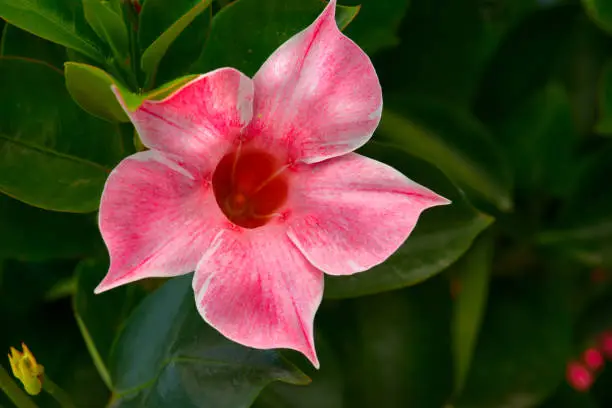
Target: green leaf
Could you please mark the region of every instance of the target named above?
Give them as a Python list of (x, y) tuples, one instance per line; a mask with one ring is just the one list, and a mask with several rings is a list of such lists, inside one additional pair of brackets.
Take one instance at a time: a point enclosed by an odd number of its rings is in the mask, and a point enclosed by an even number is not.
[(566, 364), (572, 349), (572, 315), (568, 300), (569, 281), (554, 267), (544, 272), (540, 267), (527, 275), (494, 281), (490, 290), (488, 306), (478, 340), (478, 344), (463, 392), (454, 405), (459, 408), (500, 408), (505, 407), (526, 408), (535, 407), (554, 391), (564, 378)]
[(160, 63), (156, 78), (155, 83), (164, 83), (186, 75), (190, 73), (190, 68), (201, 53), (209, 37), (212, 18), (212, 6), (196, 17), (185, 29), (170, 46)]
[(606, 0), (582, 0), (582, 3), (586, 10), (589, 16), (596, 24), (609, 33), (612, 34), (612, 3)]
[[(200, 0), (190, 9), (164, 31), (143, 51), (141, 59), (141, 66), (145, 74), (146, 78), (145, 82), (148, 86), (152, 85), (160, 62), (171, 45), (176, 39), (194, 19), (210, 6), (213, 0)], [(155, 0), (151, 0), (146, 2), (143, 8), (141, 19), (141, 24), (149, 13), (145, 13), (147, 8), (155, 4)], [(143, 47), (143, 41), (141, 41), (141, 47)], [(139, 40), (143, 36), (139, 35)], [(164, 10), (168, 10), (165, 6)]]
[(144, 296), (144, 291), (137, 285), (127, 285), (99, 295), (94, 295), (94, 290), (108, 270), (108, 261), (90, 260), (80, 262), (76, 269), (77, 287), (73, 302), (73, 308), (77, 322), (94, 363), (102, 379), (108, 387), (112, 388), (108, 366), (112, 346), (130, 313)]
[(65, 66), (66, 85), (69, 93), (78, 105), (91, 114), (111, 122), (129, 122), (129, 119), (121, 105), (112, 91), (113, 86), (117, 87), (128, 109), (134, 112), (146, 100), (160, 100), (166, 97), (193, 79), (195, 75), (190, 75), (176, 79), (154, 90), (141, 94), (136, 94), (128, 90), (124, 85), (102, 69), (90, 65), (68, 61)]
[(602, 73), (599, 101), (599, 116), (595, 128), (595, 132), (606, 135), (612, 135), (612, 61), (608, 61), (605, 66)]
[(85, 64), (73, 62), (66, 62), (65, 69), (66, 87), (71, 96), (78, 105), (89, 113), (99, 118), (107, 120), (111, 122), (129, 122), (129, 119), (112, 91), (111, 87), (116, 86), (122, 90), (122, 95), (129, 95), (129, 92), (117, 80), (100, 68)]
[(39, 261), (55, 258), (76, 258), (100, 252), (103, 248), (96, 223), (94, 217), (77, 214), (69, 214), (45, 211), (22, 203), (4, 195), (0, 194), (0, 246), (0, 258)]
[(554, 224), (546, 231), (539, 234), (538, 239), (539, 243), (564, 256), (569, 256), (575, 258), (589, 266), (612, 266), (612, 214), (610, 210), (612, 206), (612, 190), (608, 188), (612, 171), (612, 147), (602, 150), (589, 160), (575, 180), (570, 197), (561, 210)]
[[(326, 5), (318, 0), (287, 1), (283, 0), (238, 0), (225, 7), (213, 17), (210, 37), (203, 52), (191, 68), (191, 72), (198, 73), (207, 72), (220, 67), (229, 66), (234, 67), (249, 76), (253, 76), (266, 59), (282, 44), (291, 37), (311, 24)], [(352, 20), (358, 11), (359, 7), (337, 6), (336, 19), (342, 29)], [(238, 24), (241, 30), (235, 30)]]
[(4, 18), (7, 22), (33, 34), (66, 47), (74, 49), (99, 62), (104, 62), (105, 56), (94, 33), (85, 21), (83, 9), (81, 1), (63, 0), (3, 0), (0, 4), (0, 17)]
[(191, 286), (192, 275), (172, 279), (142, 302), (129, 319), (113, 349), (109, 369), (117, 398), (112, 407), (165, 407), (170, 405), (180, 407), (210, 406), (217, 408), (249, 407), (264, 386), (275, 380), (303, 384), (308, 382), (308, 378), (274, 351), (264, 351), (243, 347), (228, 340), (205, 323), (197, 311)]
[(513, 205), (510, 192), (511, 174), (499, 147), (493, 140), (485, 127), (475, 118), (454, 108), (421, 98), (413, 100), (402, 97), (394, 101), (391, 97), (383, 114), (378, 133), (379, 139), (390, 141), (408, 152), (433, 164), (439, 168), (453, 181), (466, 192), (491, 202), (503, 211), (509, 211)]
[(366, 272), (344, 277), (336, 277), (326, 276), (325, 293), (326, 298), (342, 298), (366, 295), (413, 285), (423, 281), (442, 271), (458, 259), (466, 252), (477, 235), (490, 225), (494, 219), (475, 210), (448, 180), (435, 168), (395, 148), (378, 143), (371, 142), (359, 152), (365, 155), (393, 166), (413, 180), (452, 200), (452, 204), (429, 209), (422, 214), (415, 229), (405, 243), (388, 260)]
[(128, 32), (122, 16), (120, 13), (121, 7), (114, 7), (110, 1), (106, 0), (83, 0), (83, 5), (85, 18), (100, 39), (110, 46), (110, 48), (118, 59), (120, 63), (124, 63), (129, 57), (129, 47)]
[(486, 123), (503, 116), (513, 111), (531, 97), (535, 92), (548, 84), (554, 74), (562, 52), (566, 49), (571, 38), (572, 30), (580, 15), (579, 8), (572, 4), (548, 8), (535, 12), (511, 30), (501, 43), (492, 57), (482, 76), (475, 104), (476, 115)]
[(392, 47), (400, 44), (400, 39), (396, 34), (410, 4), (409, 0), (398, 1), (394, 0), (359, 0), (353, 2), (360, 6), (358, 15), (346, 30), (345, 34), (359, 45), (364, 51), (370, 55), (382, 49)]
[(504, 146), (504, 150), (512, 163), (517, 187), (539, 194), (544, 190), (560, 196), (566, 193), (571, 179), (576, 171), (576, 160), (574, 156), (574, 150), (579, 140), (568, 95), (561, 85), (551, 84), (537, 92), (504, 118), (496, 121), (491, 125), (498, 141)]
[(478, 239), (470, 250), (453, 266), (453, 286), (457, 288), (457, 294), (455, 298), (452, 326), (453, 349), (455, 376), (455, 393), (459, 393), (464, 385), (476, 345), (482, 319), (486, 307), (489, 282), (492, 264), (493, 241), (490, 236), (483, 236)]
[[(318, 326), (316, 333), (316, 348), (321, 364), (320, 369), (315, 369), (310, 362), (306, 362), (303, 356), (299, 356), (293, 351), (287, 351), (288, 355), (296, 357), (291, 360), (296, 360), (304, 363), (299, 366), (313, 381), (306, 386), (296, 385), (280, 382), (274, 382), (267, 386), (258, 397), (253, 408), (342, 408), (344, 398), (343, 391), (343, 368), (333, 347), (328, 339), (328, 335), (321, 331)], [(317, 319), (321, 318), (320, 314)]]
[(387, 407), (412, 407), (435, 408), (444, 406), (452, 391), (451, 319), (451, 304), (447, 280), (439, 276), (422, 284), (399, 291), (344, 301), (347, 307), (339, 309), (333, 320), (329, 322), (330, 333), (336, 333), (335, 344), (337, 350), (342, 350), (342, 365), (345, 375), (345, 389), (350, 391), (345, 393), (345, 407), (356, 408)]
[(96, 210), (104, 183), (111, 169), (124, 156), (124, 148), (117, 128), (96, 119), (82, 111), (71, 99), (65, 87), (62, 73), (45, 64), (17, 58), (2, 57), (0, 61), (0, 87), (4, 96), (0, 101), (0, 111), (4, 112), (0, 120), (0, 191), (29, 204), (51, 210), (74, 212), (87, 212)]
[(47, 63), (61, 70), (66, 59), (66, 51), (63, 47), (47, 41), (9, 24), (6, 24), (2, 36), (2, 40), (0, 44), (0, 56), (10, 56), (27, 58)]

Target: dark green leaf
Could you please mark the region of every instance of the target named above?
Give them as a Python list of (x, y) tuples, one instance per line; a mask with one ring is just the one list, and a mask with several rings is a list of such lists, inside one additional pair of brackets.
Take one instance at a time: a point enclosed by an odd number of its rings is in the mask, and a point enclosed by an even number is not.
[(544, 190), (560, 196), (568, 191), (569, 181), (575, 172), (574, 150), (579, 139), (573, 119), (568, 95), (560, 85), (551, 84), (529, 98), (503, 119), (496, 121), (493, 125), (496, 137), (504, 147), (507, 156), (511, 158), (517, 187), (540, 193)]
[(172, 279), (141, 303), (130, 318), (113, 349), (110, 365), (111, 378), (117, 398), (113, 407), (144, 407), (151, 408), (172, 406), (187, 407), (211, 406), (217, 408), (229, 408), (248, 407), (263, 387), (274, 380), (295, 383), (306, 383), (308, 378), (274, 351), (264, 351), (247, 348), (229, 341), (205, 323), (197, 311), (191, 285), (192, 275)]
[(397, 149), (378, 143), (371, 142), (360, 152), (368, 156), (393, 166), (415, 181), (453, 201), (450, 205), (432, 208), (423, 213), (413, 233), (394, 255), (382, 264), (362, 273), (344, 277), (326, 277), (325, 296), (331, 298), (342, 298), (366, 295), (413, 285), (427, 279), (443, 270), (458, 259), (470, 246), (475, 237), (492, 223), (492, 218), (475, 210), (448, 180), (435, 168)]
[[(152, 85), (160, 62), (171, 45), (195, 18), (206, 10), (212, 2), (212, 0), (202, 0), (195, 2), (191, 1), (189, 2), (194, 3), (192, 7), (186, 11), (166, 29), (156, 37), (156, 39), (149, 45), (145, 45), (147, 42), (146, 35), (141, 33), (150, 33), (141, 27), (139, 31), (139, 38), (140, 46), (144, 49), (141, 59), (141, 67), (145, 74), (146, 78), (145, 82), (148, 87)], [(157, 5), (163, 4), (157, 0), (150, 0), (145, 3), (140, 19), (141, 24), (144, 24), (148, 15), (153, 14), (146, 11), (147, 7), (152, 9)], [(162, 12), (166, 16), (168, 8), (165, 6)], [(163, 2), (164, 7), (166, 4), (167, 3)]]
[(390, 141), (408, 152), (433, 164), (439, 168), (461, 188), (467, 192), (487, 200), (503, 211), (509, 211), (513, 205), (510, 192), (511, 184), (511, 173), (500, 148), (493, 140), (486, 128), (474, 117), (449, 106), (420, 98), (416, 100), (402, 97), (395, 100), (388, 97), (387, 107), (384, 111), (378, 134), (380, 139)]
[(456, 289), (452, 327), (454, 364), (455, 374), (455, 393), (459, 393), (463, 387), (467, 376), (477, 342), (478, 335), (483, 315), (486, 308), (489, 282), (492, 264), (493, 241), (491, 236), (487, 235), (479, 238), (470, 250), (453, 267), (453, 285)]
[(52, 43), (9, 24), (6, 24), (2, 37), (2, 41), (0, 44), (0, 56), (7, 56), (22, 57), (44, 62), (62, 70), (66, 57), (66, 52), (64, 48), (59, 45)]
[(108, 271), (108, 261), (85, 260), (78, 265), (76, 270), (77, 286), (73, 301), (73, 305), (76, 319), (88, 349), (95, 365), (101, 377), (109, 388), (113, 387), (108, 370), (108, 364), (112, 346), (125, 321), (132, 310), (144, 296), (144, 291), (137, 285), (124, 286), (102, 294), (94, 295), (94, 290)]
[(120, 8), (115, 6), (107, 0), (83, 0), (83, 5), (85, 18), (91, 27), (102, 41), (109, 45), (114, 54), (120, 63), (124, 63), (129, 57), (129, 53), (128, 32), (123, 17), (120, 13)]
[[(252, 76), (269, 56), (282, 44), (292, 36), (305, 28), (314, 21), (317, 16), (324, 8), (325, 4), (317, 0), (286, 1), (282, 0), (238, 0), (225, 7), (213, 18), (210, 37), (202, 54), (191, 68), (191, 72), (196, 73), (207, 72), (220, 67), (228, 66), (233, 67), (243, 72), (248, 76)], [(338, 6), (336, 14), (336, 22), (347, 24), (357, 13), (360, 7), (350, 7)], [(240, 26), (240, 30), (236, 30), (236, 25)], [(344, 24), (339, 26), (344, 29)]]
[(351, 308), (338, 315), (330, 329), (335, 330), (337, 348), (343, 351), (343, 366), (346, 377), (346, 408), (397, 407), (441, 408), (446, 403), (452, 391), (451, 322), (451, 305), (447, 280), (439, 276), (419, 285), (399, 291), (347, 301)]
[(87, 24), (85, 20), (81, 1), (65, 0), (3, 0), (0, 4), (0, 17), (4, 18), (7, 22), (33, 34), (66, 47), (74, 49), (99, 62), (104, 62), (105, 58), (95, 34)]
[(196, 17), (185, 29), (170, 46), (160, 63), (156, 78), (155, 83), (164, 83), (189, 74), (191, 65), (195, 62), (202, 51), (210, 34), (210, 29), (212, 18), (212, 6)]
[(528, 99), (533, 93), (547, 84), (557, 68), (561, 52), (571, 39), (572, 29), (579, 15), (576, 5), (569, 4), (545, 9), (535, 12), (517, 26), (506, 36), (488, 65), (482, 77), (475, 107), (477, 116), (487, 123), (493, 119), (501, 117), (514, 110)]
[(45, 211), (38, 208), (32, 207), (0, 194), (0, 254), (0, 258), (9, 258), (32, 261), (38, 261), (56, 258), (76, 258), (102, 251), (102, 245), (94, 217), (77, 214), (69, 214)]
[(599, 118), (595, 130), (599, 133), (608, 135), (612, 135), (612, 61), (609, 61), (605, 66), (602, 73), (599, 101), (600, 106), (599, 109)]
[(578, 259), (590, 266), (612, 266), (612, 214), (610, 210), (612, 206), (612, 191), (609, 187), (612, 170), (612, 149), (608, 148), (601, 151), (588, 162), (581, 173), (574, 181), (571, 197), (560, 213), (555, 224), (548, 231), (542, 232), (539, 236), (540, 243), (566, 256), (568, 255)]
[(0, 191), (34, 206), (53, 210), (75, 212), (87, 212), (96, 210), (105, 180), (112, 167), (122, 158), (124, 150), (118, 129), (86, 114), (72, 101), (65, 87), (62, 73), (45, 64), (17, 58), (2, 57), (0, 61), (0, 88), (3, 94), (0, 103), (0, 110), (3, 114), (0, 120)]
[(603, 29), (612, 35), (612, 3), (606, 0), (581, 0), (589, 16)]
[[(398, 45), (400, 41), (396, 33), (410, 3), (410, 0), (355, 0), (350, 2), (356, 6), (360, 6), (358, 14), (346, 31), (346, 35), (356, 42), (366, 53), (371, 54), (382, 49)], [(341, 2), (345, 4), (348, 2)]]
[(478, 344), (463, 393), (454, 405), (459, 408), (499, 408), (511, 406), (515, 408), (527, 408), (536, 406), (550, 394), (564, 378), (566, 362), (572, 350), (572, 317), (567, 300), (568, 282), (556, 267), (546, 273), (539, 270), (520, 277), (500, 279), (491, 286), (488, 307), (480, 333)]

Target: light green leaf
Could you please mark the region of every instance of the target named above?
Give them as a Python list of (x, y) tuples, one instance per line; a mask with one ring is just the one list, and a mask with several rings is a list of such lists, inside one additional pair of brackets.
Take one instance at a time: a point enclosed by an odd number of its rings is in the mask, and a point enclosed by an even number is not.
[(5, 19), (9, 23), (33, 34), (66, 47), (74, 49), (99, 62), (104, 62), (105, 56), (95, 34), (85, 21), (83, 9), (81, 1), (63, 0), (1, 0), (0, 5), (0, 17)]
[(83, 0), (83, 5), (85, 18), (100, 39), (107, 43), (121, 64), (125, 64), (129, 56), (129, 48), (128, 31), (123, 19), (122, 15), (117, 12), (121, 8), (114, 8), (112, 4), (107, 0)]

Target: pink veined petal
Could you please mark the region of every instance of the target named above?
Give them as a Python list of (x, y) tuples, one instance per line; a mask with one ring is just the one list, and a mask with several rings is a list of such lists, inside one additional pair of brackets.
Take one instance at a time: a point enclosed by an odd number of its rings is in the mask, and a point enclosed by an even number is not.
[(293, 160), (311, 163), (350, 152), (367, 142), (379, 123), (382, 107), (382, 92), (375, 70), (368, 56), (353, 42), (341, 33), (335, 22), (335, 0), (331, 0), (326, 8), (313, 24), (287, 41), (270, 56), (254, 77), (255, 93), (253, 120), (246, 131), (246, 136), (265, 143), (280, 143), (288, 146)]
[(316, 354), (313, 337), (313, 322), (315, 313), (321, 301), (323, 290), (323, 273), (311, 265), (287, 238), (283, 230), (278, 227), (265, 227), (251, 230), (225, 230), (216, 238), (209, 251), (198, 264), (193, 283), (198, 311), (206, 321), (229, 339), (247, 346), (261, 349), (288, 348), (300, 351), (318, 368), (319, 364)]
[(193, 271), (212, 240), (223, 224), (224, 218), (217, 205), (208, 179), (210, 170), (195, 167), (157, 151), (152, 150), (135, 154), (123, 160), (113, 171), (107, 180), (101, 201), (99, 221), (101, 233), (110, 253), (110, 270), (94, 292), (99, 293), (130, 282), (149, 277), (164, 277), (180, 275)]
[(210, 146), (218, 143), (225, 144), (234, 140), (251, 119), (252, 115), (253, 87), (252, 80), (233, 68), (222, 68), (200, 76), (182, 87), (171, 95), (160, 101), (145, 101), (135, 112), (131, 112), (126, 108), (118, 91), (114, 89), (115, 93), (137, 130), (144, 145), (150, 148), (183, 156), (199, 157), (203, 153), (210, 151)]
[(292, 209), (287, 234), (291, 240), (314, 266), (331, 275), (346, 275), (364, 271), (386, 260), (407, 238), (415, 226), (422, 211), (433, 206), (449, 204), (449, 201), (407, 178), (396, 170), (382, 163), (354, 153), (312, 165), (303, 165), (296, 172), (295, 190), (289, 204)]

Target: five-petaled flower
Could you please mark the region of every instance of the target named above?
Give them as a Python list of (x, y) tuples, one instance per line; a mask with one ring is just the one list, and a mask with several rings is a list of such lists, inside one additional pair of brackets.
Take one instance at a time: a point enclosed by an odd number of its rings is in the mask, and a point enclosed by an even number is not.
[(383, 94), (374, 68), (366, 53), (339, 31), (335, 21), (335, 0), (331, 1), (314, 23), (285, 43), (270, 56), (252, 80), (233, 68), (223, 68), (201, 75), (162, 101), (145, 101), (135, 112), (125, 108), (148, 151), (137, 153), (123, 160), (108, 178), (101, 201), (99, 226), (112, 258), (109, 273), (96, 289), (97, 293), (143, 278), (176, 276), (196, 270), (193, 281), (197, 309), (206, 321), (231, 340), (257, 349), (290, 348), (300, 351), (318, 368), (313, 336), (313, 319), (323, 294), (323, 274), (346, 275), (364, 271), (384, 261), (407, 239), (423, 209), (450, 202), (386, 165), (352, 152), (368, 141), (380, 121)]

